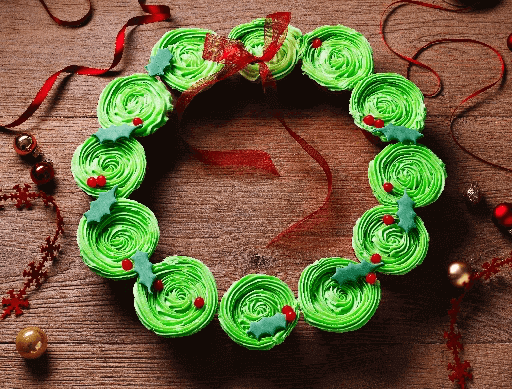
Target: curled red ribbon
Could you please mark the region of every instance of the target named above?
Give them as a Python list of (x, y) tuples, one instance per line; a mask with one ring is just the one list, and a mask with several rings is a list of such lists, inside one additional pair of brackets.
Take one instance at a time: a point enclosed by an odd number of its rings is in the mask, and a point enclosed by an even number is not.
[(56, 17), (52, 14), (44, 1), (45, 0), (39, 0), (42, 5), (51, 18), (58, 24), (64, 26), (74, 27), (79, 26), (87, 21), (92, 15), (92, 8), (90, 0), (87, 0), (89, 5), (88, 12), (81, 18), (77, 20), (72, 21), (68, 21), (62, 20)]
[[(12, 122), (2, 126), (6, 128), (12, 128), (21, 124), (31, 117), (40, 106), (47, 96), (59, 75), (63, 73), (78, 74), (82, 75), (95, 76), (104, 74), (116, 66), (120, 61), (123, 55), (124, 47), (125, 32), (128, 27), (163, 21), (170, 18), (170, 8), (166, 6), (145, 5), (145, 0), (138, 0), (139, 4), (144, 12), (151, 14), (149, 15), (139, 16), (131, 18), (121, 29), (116, 36), (114, 58), (110, 66), (105, 69), (94, 68), (76, 65), (69, 65), (55, 73), (47, 79), (36, 95), (32, 102), (26, 110), (19, 118)], [(42, 1), (42, 2), (50, 16), (60, 24), (64, 22), (54, 17)], [(79, 21), (65, 23), (74, 23)]]

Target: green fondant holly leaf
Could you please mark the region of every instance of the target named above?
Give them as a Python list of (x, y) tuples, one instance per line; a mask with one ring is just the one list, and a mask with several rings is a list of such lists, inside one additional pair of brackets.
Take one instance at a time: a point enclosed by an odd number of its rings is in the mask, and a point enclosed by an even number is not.
[(137, 251), (131, 258), (134, 263), (134, 271), (139, 275), (138, 281), (147, 288), (148, 292), (152, 295), (152, 286), (154, 281), (156, 277), (152, 270), (153, 266), (149, 260), (147, 252)]
[(373, 272), (377, 268), (383, 265), (383, 263), (375, 264), (365, 261), (358, 263), (349, 263), (349, 265), (345, 267), (337, 267), (335, 274), (330, 278), (338, 282), (340, 286), (348, 282), (352, 281), (356, 282), (360, 277), (365, 277), (369, 273)]
[(394, 140), (398, 140), (399, 142), (406, 143), (410, 142), (416, 144), (417, 139), (423, 137), (423, 134), (415, 130), (402, 126), (396, 126), (392, 124), (389, 124), (384, 127), (371, 132), (373, 133), (378, 132), (382, 132), (386, 137), (388, 141)]
[(93, 134), (97, 137), (100, 143), (107, 141), (112, 141), (114, 142), (121, 138), (129, 138), (134, 130), (140, 126), (135, 126), (127, 124), (123, 124), (119, 126), (111, 126), (107, 128), (100, 128), (97, 132)]
[(397, 215), (400, 221), (397, 225), (404, 229), (408, 233), (412, 228), (416, 228), (415, 220), (416, 214), (413, 209), (415, 202), (410, 198), (404, 189), (404, 195), (397, 201), (398, 207)]
[(164, 69), (171, 64), (170, 62), (173, 56), (169, 49), (165, 48), (166, 49), (158, 49), (156, 55), (151, 56), (149, 64), (144, 67), (148, 72), (150, 76), (164, 75)]
[(98, 198), (90, 203), (90, 210), (84, 213), (85, 218), (86, 216), (87, 223), (94, 222), (100, 222), (104, 215), (110, 214), (110, 209), (113, 204), (117, 201), (115, 194), (116, 190), (118, 186), (116, 185), (110, 190), (99, 194)]
[(247, 334), (251, 334), (257, 338), (258, 342), (264, 335), (270, 336), (274, 336), (278, 331), (286, 329), (286, 316), (281, 313), (276, 313), (274, 316), (261, 318), (260, 320), (251, 322), (250, 324), (250, 328), (247, 332)]

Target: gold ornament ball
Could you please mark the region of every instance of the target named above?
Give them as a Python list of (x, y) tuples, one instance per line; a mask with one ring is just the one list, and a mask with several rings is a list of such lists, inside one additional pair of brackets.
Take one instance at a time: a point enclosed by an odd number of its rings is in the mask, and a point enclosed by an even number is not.
[(471, 273), (470, 269), (466, 263), (460, 262), (454, 262), (449, 265), (448, 271), (448, 275), (451, 283), (456, 287), (463, 287), (465, 283), (470, 282)]
[(18, 334), (15, 341), (17, 350), (20, 355), (24, 358), (29, 359), (33, 359), (38, 358), (43, 355), (46, 350), (48, 341), (47, 336), (44, 331), (37, 327), (28, 327), (21, 330)]

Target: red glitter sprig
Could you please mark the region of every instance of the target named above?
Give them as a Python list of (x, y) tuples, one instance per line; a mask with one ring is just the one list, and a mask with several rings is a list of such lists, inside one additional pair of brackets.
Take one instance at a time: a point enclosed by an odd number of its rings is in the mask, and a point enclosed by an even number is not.
[(24, 297), (32, 286), (38, 289), (48, 276), (46, 264), (55, 260), (60, 249), (60, 244), (57, 244), (58, 237), (64, 233), (63, 226), (64, 222), (60, 210), (53, 197), (43, 192), (30, 192), (30, 184), (24, 184), (23, 189), (19, 184), (13, 187), (14, 192), (9, 194), (4, 194), (0, 196), (0, 201), (14, 200), (16, 208), (21, 209), (24, 205), (27, 209), (31, 209), (33, 200), (40, 198), (45, 206), (52, 206), (56, 214), (56, 229), (54, 235), (45, 237), (45, 244), (40, 245), (41, 259), (37, 261), (31, 261), (27, 266), (22, 275), (25, 279), (24, 283), (17, 293), (12, 289), (7, 292), (9, 297), (2, 299), (2, 305), (6, 306), (0, 318), (3, 319), (13, 313), (17, 316), (23, 314), (22, 308), (28, 308), (29, 304), (28, 299)]
[(494, 275), (498, 273), (503, 269), (506, 264), (512, 267), (512, 251), (506, 259), (493, 258), (490, 262), (485, 262), (482, 266), (483, 270), (472, 274), (469, 281), (464, 284), (464, 291), (459, 297), (451, 299), (451, 308), (447, 311), (450, 318), (450, 325), (449, 330), (443, 334), (448, 348), (452, 353), (453, 357), (455, 363), (448, 363), (447, 367), (451, 372), (448, 378), (453, 382), (457, 381), (461, 388), (465, 388), (466, 379), (472, 379), (472, 373), (470, 373), (471, 366), (469, 361), (462, 361), (460, 354), (463, 349), (462, 339), (462, 335), (460, 331), (457, 327), (457, 316), (460, 312), (461, 304), (465, 295), (478, 280), (487, 280)]

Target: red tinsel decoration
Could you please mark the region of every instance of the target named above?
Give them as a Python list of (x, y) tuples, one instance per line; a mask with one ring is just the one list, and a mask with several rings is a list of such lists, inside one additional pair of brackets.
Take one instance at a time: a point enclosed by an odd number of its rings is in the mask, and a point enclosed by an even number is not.
[(41, 191), (37, 192), (29, 191), (30, 185), (24, 184), (23, 188), (19, 185), (15, 185), (13, 193), (0, 195), (0, 201), (5, 201), (9, 200), (17, 202), (14, 205), (19, 209), (23, 208), (30, 209), (32, 206), (32, 200), (41, 199), (46, 207), (52, 206), (56, 214), (56, 229), (54, 235), (45, 237), (45, 243), (41, 245), (41, 259), (32, 261), (27, 266), (22, 275), (25, 280), (21, 288), (16, 293), (13, 288), (7, 292), (9, 296), (2, 299), (2, 305), (6, 306), (0, 318), (3, 319), (13, 313), (17, 316), (23, 313), (22, 308), (28, 308), (29, 302), (26, 296), (27, 292), (31, 287), (38, 288), (48, 276), (45, 265), (55, 259), (60, 249), (60, 244), (57, 244), (58, 239), (63, 233), (63, 226), (64, 222), (60, 210), (53, 197)]
[(448, 363), (447, 369), (451, 371), (448, 378), (453, 382), (457, 381), (461, 388), (465, 388), (466, 379), (471, 379), (472, 375), (469, 371), (471, 366), (469, 361), (463, 361), (460, 356), (460, 352), (463, 350), (462, 335), (456, 326), (457, 316), (460, 311), (462, 302), (465, 295), (478, 280), (487, 280), (494, 275), (500, 272), (506, 264), (512, 267), (512, 251), (506, 259), (493, 258), (490, 262), (485, 262), (482, 266), (483, 270), (472, 274), (469, 281), (465, 284), (463, 293), (457, 298), (451, 299), (451, 308), (447, 311), (450, 318), (450, 322), (449, 331), (444, 333), (444, 338), (447, 339), (446, 344), (449, 350), (452, 352), (454, 363)]

